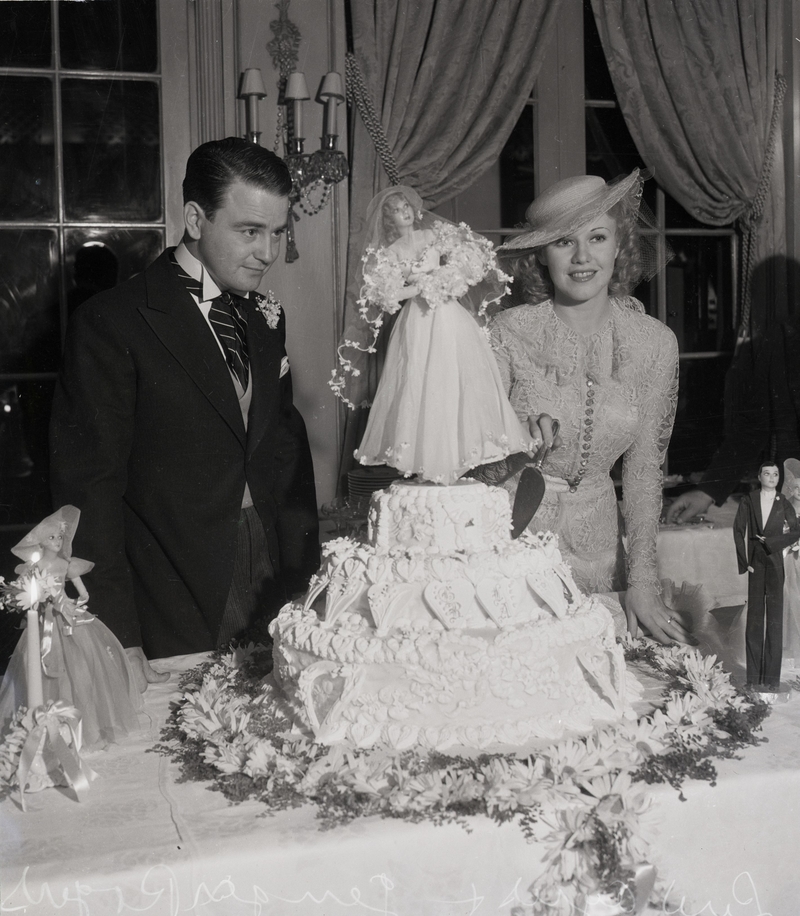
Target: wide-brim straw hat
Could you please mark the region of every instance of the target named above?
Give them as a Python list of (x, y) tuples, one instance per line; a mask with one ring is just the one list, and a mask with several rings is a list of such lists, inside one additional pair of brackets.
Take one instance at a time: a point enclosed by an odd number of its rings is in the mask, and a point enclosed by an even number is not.
[(639, 169), (635, 169), (631, 174), (609, 182), (598, 176), (591, 175), (570, 177), (554, 184), (537, 197), (526, 210), (526, 223), (521, 234), (511, 238), (498, 248), (498, 252), (508, 254), (519, 253), (523, 250), (535, 249), (571, 235), (582, 227), (606, 213), (622, 201), (634, 212), (638, 211), (645, 177)]

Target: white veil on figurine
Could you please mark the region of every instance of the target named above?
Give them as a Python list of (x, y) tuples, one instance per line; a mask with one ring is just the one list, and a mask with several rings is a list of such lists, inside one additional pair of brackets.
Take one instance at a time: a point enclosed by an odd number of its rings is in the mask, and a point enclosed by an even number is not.
[[(785, 551), (784, 616), (782, 651), (783, 662), (787, 667), (800, 668), (800, 551), (790, 547)], [(800, 460), (792, 457), (784, 461), (784, 479), (782, 493), (793, 506), (799, 517), (797, 492), (800, 481)]]
[[(361, 464), (394, 466), (405, 476), (415, 475), (430, 482), (450, 484), (471, 468), (531, 448), (531, 441), (510, 406), (482, 324), (487, 307), (505, 294), (507, 277), (498, 267), (491, 242), (477, 235), (464, 223), (457, 225), (424, 210), (419, 195), (409, 187), (395, 186), (380, 192), (368, 205), (365, 246), (358, 273), (358, 313), (346, 330), (339, 348), (340, 370), (330, 385), (350, 407), (369, 406), (362, 383), (387, 318), (397, 314), (389, 339), (384, 366), (363, 440), (355, 454)], [(361, 388), (360, 399), (350, 396)]]

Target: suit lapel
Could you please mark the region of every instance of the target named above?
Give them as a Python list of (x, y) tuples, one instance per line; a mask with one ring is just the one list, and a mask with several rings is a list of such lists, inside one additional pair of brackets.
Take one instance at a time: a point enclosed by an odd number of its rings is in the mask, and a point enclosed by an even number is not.
[(248, 300), (247, 311), (248, 333), (248, 348), (252, 381), (252, 399), (248, 420), (247, 453), (249, 457), (256, 449), (273, 420), (278, 404), (280, 388), (279, 381), (283, 351), (280, 332), (269, 327), (264, 317), (255, 306), (252, 300)]
[(146, 272), (147, 302), (139, 307), (140, 312), (158, 338), (174, 357), (236, 435), (244, 448), (246, 439), (245, 429), (235, 389), (227, 367), (212, 332), (195, 302), (177, 278), (166, 250)]

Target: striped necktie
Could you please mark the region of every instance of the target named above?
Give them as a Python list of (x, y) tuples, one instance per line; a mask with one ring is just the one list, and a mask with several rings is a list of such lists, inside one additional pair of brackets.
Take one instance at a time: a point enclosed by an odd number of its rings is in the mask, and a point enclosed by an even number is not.
[(247, 347), (247, 324), (244, 309), (244, 299), (229, 292), (224, 292), (213, 300), (209, 313), (209, 319), (224, 349), (228, 366), (239, 382), (243, 390), (247, 389), (249, 374), (249, 357)]
[[(213, 299), (209, 313), (209, 320), (223, 348), (227, 364), (241, 385), (243, 390), (247, 389), (249, 374), (249, 357), (247, 347), (247, 325), (244, 307), (244, 299), (228, 291)], [(171, 254), (171, 260), (182, 283), (190, 294), (201, 301), (202, 295), (202, 283), (187, 274)]]

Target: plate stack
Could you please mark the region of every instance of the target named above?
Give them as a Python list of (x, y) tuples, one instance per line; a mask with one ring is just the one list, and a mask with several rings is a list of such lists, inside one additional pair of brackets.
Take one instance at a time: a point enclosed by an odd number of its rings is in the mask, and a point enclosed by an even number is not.
[(348, 493), (350, 500), (362, 500), (368, 504), (372, 493), (388, 488), (393, 482), (403, 477), (396, 469), (385, 466), (369, 466), (355, 469), (347, 473), (348, 485)]

